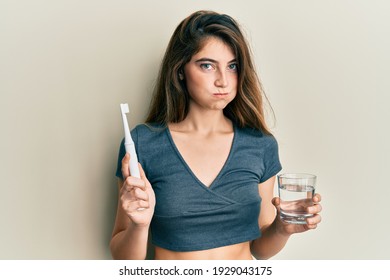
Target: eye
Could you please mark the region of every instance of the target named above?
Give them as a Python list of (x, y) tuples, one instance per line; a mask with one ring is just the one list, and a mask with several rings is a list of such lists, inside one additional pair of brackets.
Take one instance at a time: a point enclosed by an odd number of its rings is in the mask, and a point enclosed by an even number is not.
[(238, 66), (237, 63), (233, 63), (229, 65), (228, 68), (229, 70), (237, 72), (236, 71), (238, 70)]
[(209, 63), (204, 63), (200, 64), (200, 67), (205, 70), (210, 70), (214, 69), (213, 65)]

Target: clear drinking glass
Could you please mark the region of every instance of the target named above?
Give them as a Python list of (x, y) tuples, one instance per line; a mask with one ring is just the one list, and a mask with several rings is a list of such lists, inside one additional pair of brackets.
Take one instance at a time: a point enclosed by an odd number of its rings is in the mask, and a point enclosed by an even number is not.
[(286, 173), (278, 175), (278, 191), (280, 199), (280, 205), (281, 211), (280, 215), (282, 220), (289, 223), (298, 224), (306, 224), (306, 218), (313, 216), (314, 215), (307, 212), (308, 207), (313, 205), (312, 197), (314, 196), (316, 184), (316, 176), (311, 174), (299, 173)]

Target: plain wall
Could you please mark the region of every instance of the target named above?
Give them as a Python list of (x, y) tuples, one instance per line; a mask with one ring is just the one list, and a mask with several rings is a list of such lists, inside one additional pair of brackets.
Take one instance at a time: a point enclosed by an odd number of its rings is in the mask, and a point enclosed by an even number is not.
[(53, 1), (1, 0), (0, 5), (0, 194), (0, 259), (111, 259), (108, 246), (114, 221), (117, 201), (117, 182), (114, 175), (119, 144), (123, 136), (119, 103), (130, 103), (130, 126), (143, 121), (148, 108), (151, 94), (161, 59), (173, 30), (184, 17), (199, 9), (209, 9), (229, 14), (240, 22), (250, 42), (259, 74), (276, 116), (276, 122), (271, 119), (271, 127), (278, 140), (284, 172), (307, 172), (318, 174), (318, 191), (323, 197), (323, 221), (317, 230), (292, 236), (287, 245), (274, 259), (390, 259), (389, 195), (388, 173), (390, 153), (389, 112), (390, 19), (390, 5), (388, 1), (297, 0), (293, 1), (195, 1), (61, 0)]

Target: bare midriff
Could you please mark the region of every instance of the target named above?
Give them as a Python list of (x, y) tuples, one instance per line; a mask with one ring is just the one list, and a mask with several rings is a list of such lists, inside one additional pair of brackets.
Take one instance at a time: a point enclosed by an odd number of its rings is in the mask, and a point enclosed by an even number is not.
[(159, 247), (155, 246), (155, 259), (158, 260), (253, 260), (252, 256), (250, 252), (250, 246), (249, 241), (242, 243), (226, 246), (206, 250), (185, 252), (180, 252), (172, 251)]

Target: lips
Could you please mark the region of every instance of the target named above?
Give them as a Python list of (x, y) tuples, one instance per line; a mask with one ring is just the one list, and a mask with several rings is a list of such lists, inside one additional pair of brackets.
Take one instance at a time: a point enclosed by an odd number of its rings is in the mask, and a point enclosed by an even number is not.
[(228, 95), (228, 93), (213, 93), (214, 96), (224, 96)]

